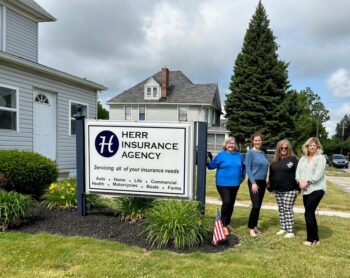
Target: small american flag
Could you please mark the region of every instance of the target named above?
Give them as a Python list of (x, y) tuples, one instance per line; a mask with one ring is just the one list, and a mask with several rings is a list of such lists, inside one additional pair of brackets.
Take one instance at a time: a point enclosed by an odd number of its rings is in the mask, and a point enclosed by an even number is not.
[(216, 217), (214, 225), (213, 237), (212, 242), (214, 245), (218, 245), (220, 241), (227, 239), (223, 229), (224, 228), (221, 220), (219, 211), (217, 208), (216, 213)]

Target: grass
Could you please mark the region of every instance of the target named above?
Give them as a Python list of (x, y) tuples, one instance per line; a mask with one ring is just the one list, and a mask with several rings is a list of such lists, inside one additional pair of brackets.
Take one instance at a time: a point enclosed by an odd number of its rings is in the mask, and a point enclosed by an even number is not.
[[(0, 277), (179, 277), (212, 277), (216, 275), (224, 277), (349, 277), (350, 269), (350, 244), (349, 219), (326, 216), (317, 216), (321, 245), (309, 247), (301, 245), (306, 236), (304, 219), (302, 214), (295, 214), (296, 238), (286, 239), (274, 235), (279, 229), (277, 211), (261, 210), (259, 225), (263, 232), (262, 236), (254, 239), (249, 236), (246, 225), (250, 210), (249, 208), (235, 207), (232, 223), (236, 234), (240, 236), (240, 246), (221, 253), (202, 253), (198, 252), (183, 254), (163, 250), (155, 251), (149, 251), (133, 246), (128, 246), (117, 242), (102, 240), (86, 237), (68, 237), (43, 233), (33, 235), (19, 232), (0, 232)], [(327, 194), (320, 204), (320, 209), (329, 209), (350, 210), (350, 197), (332, 184), (328, 183), (329, 189)], [(207, 180), (207, 196), (218, 198), (214, 181), (214, 171), (208, 171)], [(249, 198), (246, 181), (238, 193), (238, 200), (249, 202)], [(215, 206), (206, 205), (206, 217), (214, 222)], [(265, 202), (275, 204), (274, 197), (267, 192)], [(301, 198), (298, 197), (297, 206), (302, 206)]]
[(342, 169), (335, 168), (333, 167), (327, 166), (326, 169), (326, 174), (329, 176), (346, 177), (350, 177), (350, 173), (348, 172), (346, 172)]
[[(319, 246), (306, 247), (301, 244), (305, 239), (305, 225), (302, 215), (296, 215), (296, 238), (290, 239), (274, 236), (278, 228), (278, 212), (266, 210), (262, 211), (259, 224), (264, 234), (257, 239), (249, 238), (246, 226), (249, 209), (237, 207), (234, 213), (232, 224), (241, 239), (241, 246), (227, 250), (222, 253), (200, 253), (180, 254), (168, 251), (149, 251), (136, 247), (132, 247), (112, 241), (106, 241), (85, 237), (66, 237), (44, 233), (32, 235), (23, 233), (11, 232), (0, 233), (0, 277), (205, 277), (212, 277), (216, 275), (223, 277), (349, 277), (350, 265), (350, 235), (348, 231), (348, 219), (324, 216), (318, 216), (319, 229), (321, 241)], [(208, 206), (206, 212), (214, 222), (214, 206)]]
[[(328, 210), (335, 210), (350, 211), (350, 195), (346, 194), (339, 188), (331, 182), (327, 182), (328, 191), (325, 196), (322, 200), (319, 206), (319, 209)], [(215, 182), (215, 171), (211, 170), (207, 172), (207, 182), (206, 195), (213, 198), (220, 199), (219, 195), (216, 189)], [(250, 200), (247, 183), (247, 178), (241, 185), (241, 187), (237, 195), (237, 200), (245, 202), (250, 203)], [(273, 194), (266, 192), (263, 204), (268, 204), (277, 205)], [(302, 198), (301, 195), (297, 197), (295, 207), (303, 207)]]

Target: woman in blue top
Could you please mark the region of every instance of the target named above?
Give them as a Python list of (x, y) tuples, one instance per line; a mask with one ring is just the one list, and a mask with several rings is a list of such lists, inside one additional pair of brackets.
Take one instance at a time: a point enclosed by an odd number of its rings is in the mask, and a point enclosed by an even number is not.
[(236, 146), (236, 142), (234, 137), (228, 137), (223, 144), (223, 150), (219, 152), (213, 160), (214, 161), (207, 160), (207, 165), (208, 169), (216, 169), (216, 186), (222, 200), (221, 215), (222, 222), (224, 227), (224, 231), (226, 235), (229, 235), (229, 230), (233, 231), (232, 230), (231, 226), (229, 226), (238, 190), (241, 183), (245, 177), (245, 163), (243, 158), (239, 151), (237, 151)]
[(252, 208), (250, 214), (248, 224), (249, 231), (251, 236), (254, 237), (261, 233), (257, 227), (260, 211), (266, 188), (266, 179), (269, 163), (265, 156), (265, 153), (261, 149), (263, 141), (263, 137), (261, 133), (257, 132), (251, 136), (251, 141), (254, 147), (246, 153), (246, 169), (248, 177), (248, 186), (251, 200), (252, 204)]

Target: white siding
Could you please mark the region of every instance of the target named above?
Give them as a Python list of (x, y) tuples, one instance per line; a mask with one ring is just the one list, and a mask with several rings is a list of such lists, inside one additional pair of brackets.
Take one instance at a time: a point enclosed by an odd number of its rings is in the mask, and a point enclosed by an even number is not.
[(124, 120), (124, 106), (118, 106), (120, 105), (113, 106), (111, 104), (109, 114), (109, 119), (112, 120), (120, 120), (118, 121)]
[[(146, 107), (146, 122), (160, 122), (167, 121), (165, 122), (177, 121), (177, 106), (153, 106), (141, 105)], [(124, 112), (124, 105), (110, 105), (110, 119), (112, 120), (125, 121)], [(139, 117), (139, 108), (138, 110), (139, 105), (132, 105), (132, 117), (131, 121), (138, 121)]]
[(4, 26), (3, 15), (3, 5), (0, 4), (0, 50), (3, 51), (4, 51), (3, 42), (4, 28), (3, 24)]
[(19, 131), (0, 130), (0, 149), (10, 149), (33, 150), (33, 92), (34, 88), (48, 91), (56, 94), (57, 98), (57, 161), (60, 169), (70, 170), (75, 174), (76, 162), (75, 158), (76, 156), (75, 142), (76, 136), (68, 136), (69, 120), (69, 100), (78, 100), (89, 105), (89, 118), (96, 118), (96, 111), (97, 93), (92, 90), (74, 86), (70, 84), (58, 80), (36, 75), (35, 73), (26, 72), (16, 68), (0, 65), (0, 83), (19, 88)]
[(200, 116), (200, 106), (190, 106), (188, 112), (188, 121), (202, 121), (201, 117)]
[(177, 121), (177, 106), (147, 106), (146, 114), (146, 118), (148, 122), (151, 121), (157, 122), (168, 121)]
[(6, 11), (6, 51), (10, 54), (18, 56), (36, 62), (38, 61), (38, 23), (27, 18), (7, 8)]
[[(169, 122), (178, 122), (178, 105), (162, 105), (156, 106), (143, 104), (146, 108), (146, 122), (162, 122), (164, 121)], [(188, 112), (188, 116), (187, 114), (188, 121), (203, 121), (204, 117), (204, 113), (201, 110), (201, 106), (189, 106)], [(110, 105), (110, 120), (117, 120), (124, 121), (125, 117), (124, 116), (124, 105)], [(138, 121), (139, 117), (138, 113), (140, 113), (138, 109), (139, 105), (132, 105), (132, 117), (131, 121)]]

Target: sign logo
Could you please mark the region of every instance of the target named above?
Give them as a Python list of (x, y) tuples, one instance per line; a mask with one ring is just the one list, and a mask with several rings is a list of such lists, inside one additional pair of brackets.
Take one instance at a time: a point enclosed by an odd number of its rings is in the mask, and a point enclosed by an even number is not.
[(119, 146), (119, 141), (116, 135), (112, 132), (108, 130), (104, 130), (97, 135), (95, 141), (95, 146), (96, 150), (101, 156), (106, 157), (111, 157), (117, 153)]

